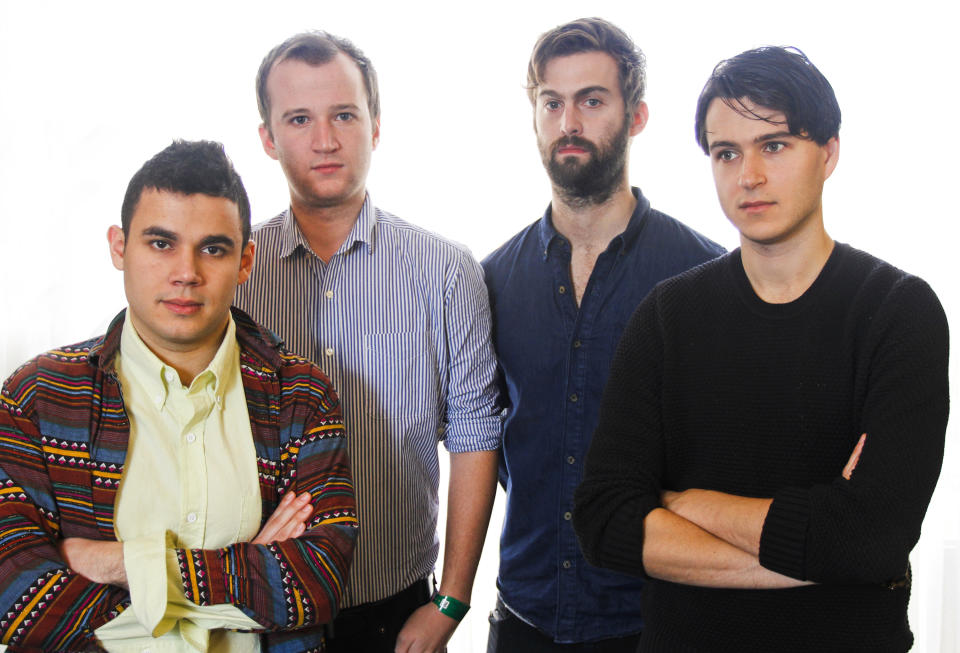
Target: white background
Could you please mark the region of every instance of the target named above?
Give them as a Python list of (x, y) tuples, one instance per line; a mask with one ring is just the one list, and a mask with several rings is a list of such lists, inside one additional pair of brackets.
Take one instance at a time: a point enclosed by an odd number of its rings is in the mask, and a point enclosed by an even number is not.
[[(750, 47), (769, 44), (800, 46), (832, 82), (843, 110), (840, 164), (825, 188), (825, 217), (831, 235), (927, 279), (939, 295), (952, 324), (960, 326), (960, 285), (953, 270), (960, 166), (954, 146), (958, 104), (955, 20), (943, 2), (809, 2), (781, 3), (703, 2), (483, 2), (474, 4), (414, 2), (209, 2), (120, 3), (0, 2), (0, 377), (38, 351), (98, 334), (124, 303), (120, 274), (110, 266), (105, 237), (107, 226), (119, 222), (119, 209), (128, 179), (144, 161), (175, 138), (222, 140), (246, 183), (257, 222), (285, 208), (288, 194), (280, 168), (262, 153), (253, 81), (261, 57), (273, 46), (297, 31), (318, 27), (352, 39), (371, 57), (380, 75), (382, 100), (381, 143), (375, 155), (368, 185), (377, 205), (465, 244), (480, 258), (542, 213), (550, 191), (536, 151), (531, 112), (523, 87), (527, 60), (537, 35), (558, 24), (583, 15), (600, 15), (624, 27), (648, 57), (650, 122), (632, 144), (631, 179), (659, 207), (730, 248), (738, 242), (716, 203), (707, 159), (693, 141), (693, 111), (700, 88), (716, 62)], [(919, 651), (960, 652), (960, 456), (955, 432), (949, 432), (945, 468), (913, 559), (915, 580), (910, 616)], [(502, 496), (494, 514), (470, 614), (451, 643), (452, 652), (485, 651), (486, 615), (493, 602)], [(956, 360), (950, 376), (957, 385)]]

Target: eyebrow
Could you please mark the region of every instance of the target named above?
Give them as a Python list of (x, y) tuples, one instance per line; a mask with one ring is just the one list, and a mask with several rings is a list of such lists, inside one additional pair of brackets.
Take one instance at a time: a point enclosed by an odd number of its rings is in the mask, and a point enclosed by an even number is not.
[[(609, 94), (612, 92), (606, 87), (598, 85), (594, 85), (577, 90), (574, 94), (575, 99), (579, 99), (585, 96), (597, 93)], [(543, 89), (539, 92), (539, 96), (547, 96), (553, 98), (560, 98), (561, 94), (550, 89)]]
[(157, 226), (151, 226), (144, 229), (141, 234), (143, 236), (151, 236), (160, 237), (168, 240), (175, 241), (180, 240), (176, 233)]
[[(753, 139), (753, 143), (757, 144), (779, 139), (791, 137), (795, 137), (795, 135), (785, 130), (759, 135)], [(709, 150), (713, 150), (717, 148), (737, 147), (737, 143), (730, 141), (717, 141), (709, 144)]]
[[(234, 248), (236, 244), (235, 239), (223, 234), (215, 234), (204, 237), (199, 244), (200, 248), (216, 245), (222, 246), (226, 248)], [(176, 233), (158, 226), (146, 227), (142, 232), (142, 236), (163, 238), (172, 242), (179, 242), (179, 237)]]

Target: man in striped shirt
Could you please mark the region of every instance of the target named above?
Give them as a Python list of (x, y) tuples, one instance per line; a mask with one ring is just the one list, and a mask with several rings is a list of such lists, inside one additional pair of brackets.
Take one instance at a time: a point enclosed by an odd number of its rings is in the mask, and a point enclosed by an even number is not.
[(247, 278), (253, 260), (248, 201), (241, 181), (219, 143), (177, 141), (147, 162), (130, 182), (122, 209), (122, 224), (109, 229), (110, 255), (123, 274), (128, 307), (115, 318), (104, 336), (42, 354), (19, 368), (4, 384), (0, 402), (0, 641), (12, 651), (146, 651), (231, 653), (322, 651), (323, 630), (309, 628), (330, 621), (338, 606), (356, 540), (356, 511), (338, 402), (329, 381), (316, 366), (285, 351), (273, 335), (230, 306), (236, 286)]
[[(265, 153), (279, 161), (290, 188), (290, 208), (254, 230), (259, 257), (248, 283), (237, 291), (236, 304), (280, 335), (291, 349), (322, 365), (341, 392), (361, 525), (356, 556), (330, 647), (334, 651), (442, 651), (467, 607), (494, 496), (501, 423), (496, 407), (495, 362), (489, 339), (490, 315), (481, 269), (466, 250), (374, 207), (365, 187), (370, 158), (379, 138), (379, 103), (376, 75), (370, 62), (352, 43), (325, 33), (304, 33), (288, 39), (265, 56), (256, 79)], [(429, 578), (438, 555), (439, 439), (450, 453), (449, 502), (444, 562), (439, 591), (432, 604)]]

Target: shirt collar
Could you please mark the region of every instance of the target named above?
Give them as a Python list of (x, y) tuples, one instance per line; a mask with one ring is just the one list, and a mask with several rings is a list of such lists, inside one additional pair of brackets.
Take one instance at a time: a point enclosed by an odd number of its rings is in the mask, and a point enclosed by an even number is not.
[[(618, 241), (621, 247), (628, 248), (632, 246), (642, 229), (645, 222), (644, 218), (650, 209), (650, 204), (638, 187), (631, 187), (632, 192), (637, 201), (635, 208), (625, 229), (611, 241), (612, 245)], [(545, 211), (539, 225), (539, 235), (543, 260), (547, 259), (551, 245), (563, 236), (557, 231), (552, 222), (552, 203)]]
[[(376, 216), (369, 193), (366, 193), (363, 203), (352, 228), (347, 237), (341, 245), (336, 254), (348, 252), (358, 243), (367, 244), (368, 252), (372, 254), (373, 246), (373, 234), (376, 221)], [(308, 252), (312, 252), (308, 242), (300, 229), (292, 212), (292, 208), (288, 208), (284, 214), (281, 230), (281, 240), (280, 257), (285, 258), (293, 254), (299, 247)]]
[[(159, 359), (146, 345), (133, 326), (131, 320), (126, 319), (123, 324), (120, 339), (120, 354), (125, 375), (136, 378), (153, 400), (158, 409), (162, 409), (171, 388), (181, 384), (176, 370)], [(228, 322), (226, 333), (214, 357), (205, 369), (193, 379), (189, 386), (189, 392), (205, 392), (213, 398), (218, 408), (223, 409), (223, 392), (227, 385), (231, 374), (236, 375), (239, 371), (239, 357), (235, 323), (231, 315)]]

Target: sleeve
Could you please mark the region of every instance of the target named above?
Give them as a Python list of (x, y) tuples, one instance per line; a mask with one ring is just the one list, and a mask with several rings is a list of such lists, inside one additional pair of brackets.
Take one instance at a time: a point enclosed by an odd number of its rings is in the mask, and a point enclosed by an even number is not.
[(61, 537), (57, 498), (46, 466), (43, 441), (33, 421), (5, 395), (0, 408), (0, 640), (11, 651), (54, 651), (103, 650), (93, 632), (129, 606), (129, 595), (122, 587), (95, 583), (71, 571), (60, 556), (56, 543)]
[(856, 402), (859, 407), (856, 435), (867, 433), (864, 449), (849, 481), (839, 476), (830, 483), (805, 488), (789, 487), (776, 492), (762, 531), (760, 546), (760, 563), (769, 569), (795, 578), (824, 583), (878, 583), (890, 586), (905, 579), (909, 554), (919, 538), (921, 524), (940, 472), (949, 407), (948, 388), (948, 327), (943, 310), (933, 291), (919, 278), (908, 277), (892, 288), (869, 323), (864, 347), (857, 349), (863, 359), (857, 367)]
[(491, 339), (491, 316), (488, 296), (481, 267), (467, 252), (462, 252), (459, 265), (446, 292), (444, 329), (448, 360), (447, 369), (445, 418), (446, 424), (444, 443), (450, 453), (473, 451), (495, 450), (501, 446), (502, 421), (501, 410), (497, 407), (496, 360)]
[[(245, 542), (214, 550), (176, 549), (184, 597), (198, 605), (232, 604), (261, 625), (264, 631), (291, 630), (331, 622), (337, 610), (352, 559), (357, 529), (356, 507), (339, 404), (328, 389), (319, 404), (314, 399), (300, 435), (289, 439), (280, 453), (280, 480), (278, 501), (287, 492), (311, 492), (314, 510), (304, 534), (297, 538), (262, 545)], [(291, 380), (282, 392), (286, 394), (304, 392), (306, 385), (329, 384), (316, 367), (314, 379), (299, 378)]]
[(573, 524), (585, 557), (591, 564), (634, 575), (645, 575), (642, 558), (643, 528), (644, 519), (651, 510), (660, 506), (660, 488), (664, 462), (662, 437), (660, 392), (663, 363), (662, 339), (656, 301), (658, 294), (655, 289), (635, 312), (624, 332), (614, 357), (601, 405), (598, 424), (585, 461), (584, 477), (575, 494)]

